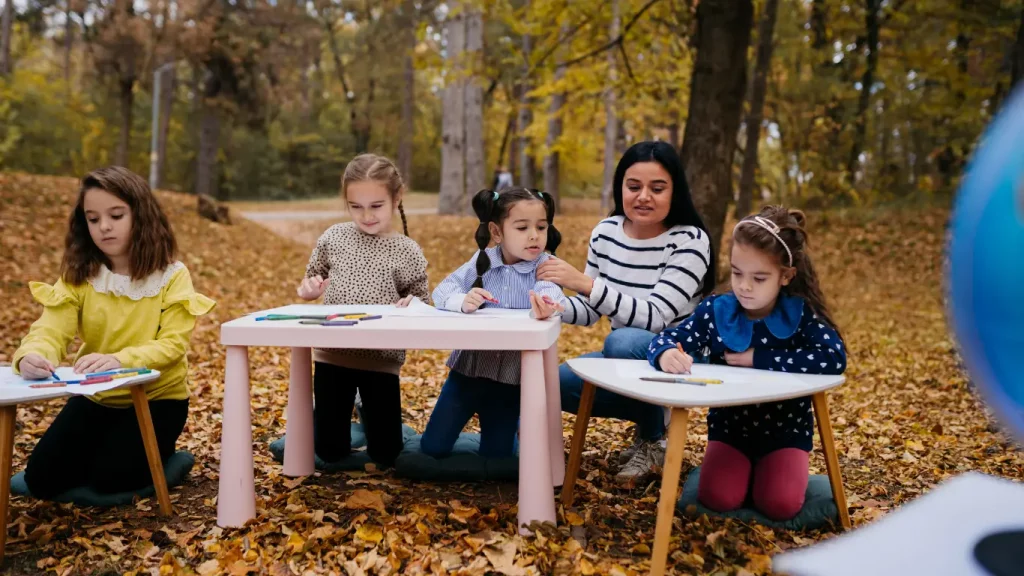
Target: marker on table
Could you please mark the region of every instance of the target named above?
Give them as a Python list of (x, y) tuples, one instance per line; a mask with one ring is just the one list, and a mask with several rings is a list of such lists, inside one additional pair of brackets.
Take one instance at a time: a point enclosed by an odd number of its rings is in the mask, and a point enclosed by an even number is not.
[(667, 383), (671, 383), (688, 384), (698, 386), (706, 386), (706, 383), (702, 381), (683, 378), (663, 377), (640, 377), (640, 380), (645, 381)]

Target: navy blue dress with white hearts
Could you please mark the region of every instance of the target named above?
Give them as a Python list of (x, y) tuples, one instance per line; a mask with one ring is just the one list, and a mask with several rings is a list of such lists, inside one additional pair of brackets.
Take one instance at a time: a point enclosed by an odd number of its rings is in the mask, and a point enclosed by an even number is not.
[[(846, 366), (846, 351), (838, 333), (824, 319), (820, 318), (802, 298), (781, 294), (772, 312), (764, 320), (750, 320), (734, 295), (730, 293), (708, 297), (700, 304), (692, 315), (676, 326), (662, 332), (652, 340), (648, 354), (649, 361), (657, 368), (660, 355), (678, 344), (698, 362), (724, 364), (725, 352), (742, 352), (753, 347), (753, 368), (765, 370), (817, 374), (842, 374)], [(812, 448), (813, 426), (813, 410), (810, 396), (782, 401), (711, 409), (707, 418), (709, 440), (721, 441), (736, 447), (754, 460), (777, 449), (792, 447), (808, 451)]]

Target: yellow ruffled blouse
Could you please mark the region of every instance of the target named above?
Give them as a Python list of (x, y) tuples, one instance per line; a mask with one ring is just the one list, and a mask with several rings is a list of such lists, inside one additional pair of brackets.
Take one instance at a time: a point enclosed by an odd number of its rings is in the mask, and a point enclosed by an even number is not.
[[(113, 354), (125, 368), (149, 368), (161, 371), (160, 378), (144, 385), (149, 400), (188, 399), (186, 354), (197, 316), (208, 313), (215, 305), (215, 301), (195, 292), (187, 268), (179, 261), (139, 281), (114, 273), (104, 266), (96, 276), (83, 285), (71, 286), (60, 279), (53, 286), (39, 282), (30, 282), (32, 296), (44, 306), (43, 314), (33, 325), (14, 356), (12, 364), (15, 368), (26, 354), (36, 353), (58, 366), (66, 356), (68, 345), (78, 333), (83, 342), (74, 360), (91, 353)], [(131, 405), (130, 389), (119, 389), (100, 393), (89, 398), (103, 405), (113, 407), (127, 407)]]

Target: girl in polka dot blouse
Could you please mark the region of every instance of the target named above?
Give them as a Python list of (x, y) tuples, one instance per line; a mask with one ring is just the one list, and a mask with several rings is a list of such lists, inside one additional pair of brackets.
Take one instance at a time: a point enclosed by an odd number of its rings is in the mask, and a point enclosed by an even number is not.
[[(706, 298), (689, 318), (653, 338), (647, 355), (652, 365), (666, 372), (687, 374), (695, 361), (777, 371), (816, 374), (842, 374), (846, 367), (846, 349), (826, 306), (806, 245), (805, 218), (801, 211), (766, 206), (758, 215), (743, 219), (734, 227), (731, 257), (731, 292)], [(701, 469), (698, 498), (703, 505), (718, 512), (740, 508), (749, 498), (754, 507), (774, 520), (792, 519), (802, 508), (809, 476), (808, 465), (813, 433), (813, 414), (810, 396), (785, 401), (711, 409), (708, 415), (708, 445)]]

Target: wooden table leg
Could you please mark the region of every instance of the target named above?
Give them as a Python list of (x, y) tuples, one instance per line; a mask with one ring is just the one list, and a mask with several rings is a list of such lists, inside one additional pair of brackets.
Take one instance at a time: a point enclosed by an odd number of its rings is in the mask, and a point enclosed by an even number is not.
[(3, 561), (7, 536), (10, 489), (10, 482), (12, 467), (14, 435), (17, 405), (0, 406), (0, 528), (0, 565)]
[(594, 385), (589, 382), (584, 381), (577, 411), (576, 419), (571, 443), (569, 460), (562, 486), (561, 502), (564, 507), (572, 506), (574, 486), (580, 470), (583, 450), (596, 389)]
[(252, 444), (251, 410), (249, 383), (249, 367), (247, 347), (228, 346), (226, 352), (225, 375), (218, 496), (217, 501), (217, 525), (223, 527), (240, 527), (256, 515), (255, 503), (254, 468)]
[(838, 510), (841, 524), (844, 529), (848, 529), (852, 526), (847, 505), (841, 472), (836, 451), (827, 400), (825, 392), (819, 392), (813, 395), (812, 400), (820, 438), (825, 459), (827, 471), (832, 491)]
[(669, 545), (678, 495), (678, 489), (687, 436), (688, 420), (688, 410), (684, 408), (672, 408), (668, 433), (667, 446), (657, 513), (654, 544), (651, 562), (651, 574), (657, 576), (664, 574), (667, 562)]
[(295, 477), (312, 475), (315, 470), (313, 415), (311, 348), (292, 348), (291, 355), (290, 380), (288, 394), (287, 415), (283, 472), (286, 476)]
[(144, 385), (131, 386), (131, 394), (149, 466), (154, 487), (162, 515), (169, 516), (173, 513), (163, 468), (162, 461)]
[(555, 523), (556, 518), (551, 470), (550, 445), (548, 440), (547, 395), (542, 351), (522, 351), (521, 356), (521, 409), (518, 508), (518, 524), (520, 533), (530, 533), (524, 526), (536, 521)]

